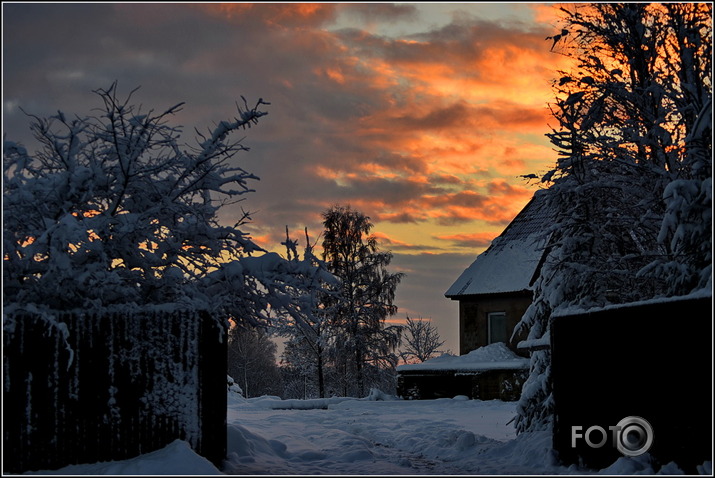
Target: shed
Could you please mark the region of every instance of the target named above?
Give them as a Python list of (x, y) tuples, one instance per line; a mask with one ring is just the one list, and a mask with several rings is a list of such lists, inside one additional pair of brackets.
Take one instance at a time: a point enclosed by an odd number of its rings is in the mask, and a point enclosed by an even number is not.
[(517, 355), (503, 343), (495, 343), (460, 356), (445, 354), (422, 363), (406, 364), (397, 367), (398, 377), (397, 391), (399, 396), (408, 399), (421, 399), (450, 398), (461, 395), (474, 399), (514, 401), (519, 398), (522, 386), (528, 375), (530, 360)]

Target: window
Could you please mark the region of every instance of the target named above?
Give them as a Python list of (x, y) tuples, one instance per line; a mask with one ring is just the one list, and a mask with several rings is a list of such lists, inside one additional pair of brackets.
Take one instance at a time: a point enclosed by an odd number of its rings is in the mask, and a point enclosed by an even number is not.
[(500, 342), (506, 343), (507, 339), (506, 316), (505, 312), (492, 312), (488, 314), (488, 344)]

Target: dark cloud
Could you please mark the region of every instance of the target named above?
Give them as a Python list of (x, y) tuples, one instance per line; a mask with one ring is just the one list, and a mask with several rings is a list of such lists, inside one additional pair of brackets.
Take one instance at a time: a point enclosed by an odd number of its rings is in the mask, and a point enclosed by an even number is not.
[(378, 232), (372, 234), (377, 238), (378, 246), (381, 250), (386, 250), (395, 253), (395, 252), (410, 253), (419, 253), (427, 251), (433, 253), (440, 250), (440, 248), (433, 245), (407, 243), (403, 241), (396, 240), (384, 234)]
[(395, 119), (397, 125), (404, 128), (413, 129), (419, 129), (423, 130), (452, 128), (457, 125), (463, 125), (468, 122), (471, 115), (470, 109), (465, 102), (462, 101), (443, 107), (436, 108), (423, 115), (417, 117), (413, 116), (402, 116)]
[(470, 106), (464, 100), (445, 106), (438, 106), (423, 114), (418, 111), (401, 115), (384, 121), (398, 128), (410, 131), (417, 130), (448, 130), (472, 128), (472, 131), (497, 130), (506, 125), (512, 128), (542, 129), (547, 118), (545, 108), (535, 108), (502, 101), (497, 101), (488, 106)]
[[(380, 223), (433, 228), (424, 237), (456, 235), (454, 229), (441, 234), (440, 225), (464, 225), (465, 233), (472, 234), (476, 219), (495, 225), (507, 224), (532, 193), (514, 179), (550, 158), (532, 145), (548, 130), (543, 106), (548, 100), (549, 45), (543, 39), (553, 32), (540, 26), (480, 20), (478, 4), (459, 5), (464, 12), (445, 25), (424, 24), (422, 33), (396, 37), (370, 33), (369, 26), (406, 23), (416, 32), (420, 4), (303, 4), (279, 3), (178, 4), (166, 3), (3, 3), (3, 134), (31, 146), (27, 117), (19, 109), (45, 117), (60, 110), (85, 116), (100, 104), (92, 91), (118, 80), (121, 95), (141, 86), (134, 96), (135, 103), (158, 110), (185, 101), (184, 109), (172, 119), (183, 128), (182, 142), (194, 143), (194, 128), (204, 132), (221, 120), (232, 118), (242, 94), (251, 103), (261, 97), (271, 103), (260, 123), (246, 132), (243, 144), (251, 149), (233, 159), (245, 169), (261, 178), (243, 201), (221, 211), (221, 220), (233, 224), (247, 209), (255, 221), (246, 229), (273, 248), (284, 238), (286, 225), (301, 235), (306, 225), (314, 238), (321, 230), (321, 212), (335, 203), (352, 204)], [(403, 252), (421, 250), (420, 241), (392, 235), (390, 245)], [(445, 279), (435, 288), (447, 290), (456, 258), (442, 255)], [(343, 16), (366, 28), (334, 30)], [(436, 268), (438, 259), (426, 254), (409, 256)], [(443, 247), (467, 247), (468, 240), (442, 239)], [(421, 268), (419, 281), (428, 281), (429, 268)]]
[(342, 11), (350, 15), (357, 17), (367, 23), (381, 22), (393, 23), (397, 21), (404, 20), (408, 21), (417, 19), (418, 15), (415, 5), (405, 4), (373, 3), (347, 3), (340, 4), (338, 8)]
[(429, 218), (425, 213), (421, 214), (410, 212), (399, 212), (395, 213), (382, 213), (378, 215), (376, 219), (385, 222), (396, 224), (416, 224), (427, 221)]

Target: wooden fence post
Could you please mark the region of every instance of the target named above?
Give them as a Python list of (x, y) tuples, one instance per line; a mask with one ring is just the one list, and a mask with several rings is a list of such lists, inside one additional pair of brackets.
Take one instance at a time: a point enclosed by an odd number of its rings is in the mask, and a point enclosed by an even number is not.
[(200, 444), (198, 452), (220, 468), (226, 458), (227, 448), (227, 425), (226, 421), (227, 399), (226, 383), (227, 367), (227, 338), (226, 327), (222, 326), (216, 319), (206, 314), (200, 314), (201, 328), (199, 347), (199, 363), (203, 365), (199, 369), (201, 423), (202, 427)]

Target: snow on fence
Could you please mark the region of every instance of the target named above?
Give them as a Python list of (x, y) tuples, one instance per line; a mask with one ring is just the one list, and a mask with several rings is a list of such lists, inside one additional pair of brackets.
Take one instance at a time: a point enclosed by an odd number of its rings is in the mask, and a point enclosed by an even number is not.
[(215, 320), (204, 314), (184, 312), (134, 312), (130, 313), (61, 313), (52, 321), (35, 314), (24, 313), (4, 315), (3, 472), (18, 473), (34, 470), (56, 469), (71, 464), (120, 460), (159, 449), (178, 439), (187, 441), (195, 451), (218, 465), (224, 460), (226, 451), (226, 349), (225, 332)]
[[(713, 374), (712, 351), (712, 296), (655, 300), (554, 317), (551, 329), (553, 394), (555, 409), (553, 444), (563, 464), (580, 463), (599, 470), (625, 454), (647, 452), (664, 465), (674, 460), (686, 473), (696, 473), (696, 467), (712, 459), (712, 386)], [(647, 420), (651, 431), (631, 417)], [(630, 437), (620, 434), (619, 427), (634, 432)]]

